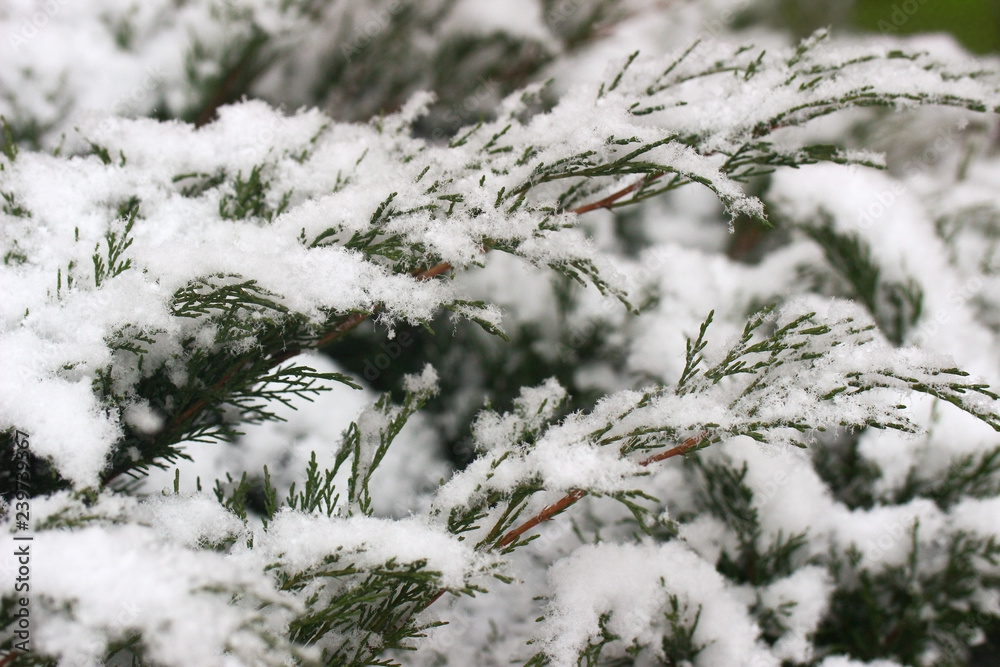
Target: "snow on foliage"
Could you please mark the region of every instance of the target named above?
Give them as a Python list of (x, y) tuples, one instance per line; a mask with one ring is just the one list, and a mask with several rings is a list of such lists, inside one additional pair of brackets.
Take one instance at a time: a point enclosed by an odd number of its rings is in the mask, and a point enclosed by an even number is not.
[[(979, 144), (1000, 103), (996, 64), (891, 39), (838, 40), (823, 30), (793, 45), (772, 30), (756, 41), (692, 36), (666, 50), (653, 30), (710, 23), (715, 6), (580, 0), (572, 16), (549, 0), (509, 0), (481, 21), (470, 2), (189, 2), (60, 4), (37, 26), (35, 5), (24, 0), (0, 10), (9, 38), (0, 47), (0, 172), (0, 453), (19, 463), (3, 473), (5, 549), (29, 529), (33, 538), (30, 659), (42, 664), (393, 664), (655, 664), (746, 667), (960, 664), (998, 625), (1000, 399), (997, 395), (997, 157)], [(905, 168), (857, 138), (873, 127), (937, 122), (952, 128), (930, 158), (912, 130), (902, 143), (919, 154)], [(15, 570), (4, 567), (0, 624), (16, 628)], [(443, 619), (465, 629), (460, 641), (444, 643)]]
[[(554, 564), (548, 573), (555, 593), (540, 630), (552, 665), (574, 666), (580, 653), (612, 641), (649, 649), (649, 657), (636, 651), (636, 659), (650, 658), (663, 661), (674, 657), (666, 654), (662, 637), (678, 626), (686, 628), (689, 655), (700, 654), (699, 659), (706, 664), (744, 664), (779, 665), (779, 661), (755, 643), (758, 631), (744, 606), (726, 586), (722, 577), (707, 563), (676, 542), (660, 545), (641, 544), (625, 545), (604, 544), (581, 547), (571, 556)], [(608, 576), (584, 588), (578, 583), (594, 571), (609, 572)], [(692, 600), (706, 600), (693, 608)]]

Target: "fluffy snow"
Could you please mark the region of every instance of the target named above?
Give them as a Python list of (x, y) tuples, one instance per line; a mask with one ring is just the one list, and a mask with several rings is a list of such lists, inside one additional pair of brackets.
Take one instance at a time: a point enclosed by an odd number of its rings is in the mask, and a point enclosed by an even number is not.
[[(93, 664), (106, 656), (106, 643), (126, 640), (139, 631), (149, 658), (163, 664), (219, 665), (259, 661), (276, 665), (287, 646), (282, 639), (285, 625), (300, 606), (296, 600), (275, 590), (268, 576), (256, 568), (239, 567), (230, 556), (207, 549), (194, 549), (203, 538), (210, 544), (243, 531), (241, 522), (207, 498), (177, 498), (141, 505), (134, 501), (104, 496), (89, 513), (120, 519), (135, 511), (151, 520), (125, 525), (92, 525), (72, 530), (50, 530), (34, 534), (31, 549), (32, 644), (68, 664)], [(34, 503), (39, 520), (68, 500), (65, 496)], [(7, 535), (4, 548), (12, 552), (17, 544)], [(268, 647), (261, 637), (270, 637), (274, 644)], [(55, 516), (68, 517), (64, 509)]]
[(448, 31), (460, 31), (474, 34), (482, 33), (487, 35), (500, 32), (536, 40), (554, 46), (552, 36), (542, 19), (542, 4), (529, 0), (509, 0), (505, 2), (484, 4), (475, 0), (460, 0), (441, 29)]
[(772, 583), (763, 591), (761, 599), (764, 605), (771, 609), (789, 609), (788, 616), (782, 619), (788, 631), (774, 646), (774, 653), (783, 660), (806, 662), (813, 658), (812, 645), (808, 637), (815, 631), (827, 610), (829, 597), (833, 589), (833, 583), (825, 568), (808, 566), (800, 569), (790, 576)]
[[(693, 642), (704, 647), (694, 662), (697, 667), (706, 667), (718, 665), (776, 667), (781, 663), (755, 642), (758, 629), (714, 568), (679, 543), (670, 542), (662, 545), (646, 544), (621, 545), (605, 544), (581, 547), (568, 558), (557, 562), (548, 570), (552, 597), (538, 636), (553, 665), (567, 667), (577, 664), (577, 653), (600, 638), (600, 618), (608, 614), (607, 630), (621, 638), (623, 648), (635, 641), (661, 660), (662, 614), (670, 612), (669, 596), (678, 596), (682, 624), (690, 627), (698, 616)], [(601, 572), (603, 576), (594, 579), (592, 572)]]
[(839, 656), (833, 656), (825, 659), (820, 665), (820, 667), (900, 667), (899, 663), (888, 660), (877, 660), (870, 662), (866, 662), (854, 660), (847, 657)]
[(471, 544), (460, 542), (441, 528), (416, 517), (395, 520), (362, 516), (343, 518), (305, 515), (289, 511), (280, 514), (270, 523), (266, 533), (255, 537), (255, 549), (280, 558), (283, 568), (290, 573), (302, 572), (323, 564), (328, 557), (338, 554), (362, 568), (378, 568), (393, 560), (400, 565), (426, 561), (426, 569), (440, 573), (443, 586), (461, 589), (469, 576), (488, 569), (494, 562), (493, 557), (475, 554)]
[[(996, 447), (996, 432), (967, 413), (996, 417), (997, 402), (969, 384), (999, 384), (1000, 266), (996, 256), (999, 161), (988, 149), (983, 121), (962, 109), (879, 119), (890, 133), (832, 153), (834, 161), (889, 167), (825, 164), (777, 170), (764, 188), (730, 170), (740, 150), (798, 162), (811, 142), (842, 143), (873, 116), (866, 110), (821, 118), (879, 90), (906, 111), (924, 102), (997, 109), (997, 75), (962, 76), (996, 63), (972, 60), (951, 42), (831, 39), (819, 32), (799, 51), (784, 36), (754, 27), (735, 41), (730, 33), (740, 2), (670, 3), (628, 0), (588, 44), (560, 41), (581, 2), (331, 3), (312, 14), (275, 0), (48, 3), (12, 0), (0, 7), (0, 111), (23, 136), (16, 161), (0, 156), (0, 360), (0, 431), (18, 428), (74, 489), (33, 500), (33, 642), (65, 665), (104, 661), (108, 645), (140, 634), (147, 657), (163, 665), (278, 664), (319, 659), (319, 650), (287, 644), (288, 626), (323, 585), (313, 580), (302, 595), (278, 591), (280, 575), (307, 577), (333, 560), (364, 574), (387, 565), (423, 565), (453, 592), (474, 586), (490, 593), (421, 610), (420, 622), (450, 621), (417, 640), (412, 664), (502, 664), (541, 649), (555, 665), (574, 665), (605, 628), (615, 635), (609, 654), (641, 645), (641, 660), (661, 661), (674, 595), (680, 624), (694, 629), (695, 667), (769, 667), (817, 660), (812, 641), (837, 585), (827, 559), (857, 548), (857, 569), (874, 573), (907, 564), (915, 538), (926, 570), (940, 564), (943, 544), (961, 531), (1000, 538), (998, 499), (963, 496), (950, 508), (927, 496), (895, 500), (909, 482), (940, 477), (956, 459)], [(570, 390), (554, 377), (523, 389), (510, 407), (480, 411), (470, 435), (477, 459), (453, 473), (432, 418), (414, 416), (371, 478), (373, 516), (358, 515), (342, 469), (334, 515), (282, 510), (264, 527), (252, 513), (246, 523), (197, 486), (268, 469), (281, 500), (315, 454), (320, 470), (330, 468), (352, 421), (362, 442), (354, 467), (365, 477), (399, 407), (377, 408), (375, 394), (324, 380), (314, 403), (298, 397), (274, 409), (280, 421), (248, 425), (233, 443), (179, 443), (194, 462), (178, 462), (180, 493), (169, 494), (174, 470), (156, 472), (139, 487), (96, 490), (126, 432), (156, 439), (172, 422), (173, 398), (153, 406), (142, 385), (158, 371), (178, 388), (215, 383), (187, 365), (193, 349), (237, 362), (298, 347), (262, 348), (259, 333), (279, 319), (319, 336), (342, 315), (373, 314), (377, 331), (429, 321), (444, 309), (529, 340), (542, 359), (570, 361), (588, 335), (608, 329), (600, 357), (559, 375), (602, 397), (567, 415)], [(371, 64), (403, 4), (418, 24), (410, 66), (430, 62), (447, 40), (492, 35), (526, 40), (544, 56), (565, 52), (548, 69), (558, 80), (516, 92), (451, 145), (412, 131), (437, 104), (416, 74), (395, 90), (313, 90), (336, 64)], [(698, 508), (699, 478), (678, 458), (647, 465), (642, 460), (704, 434), (712, 440), (702, 459), (746, 468), (761, 543), (805, 533), (788, 575), (758, 586), (734, 584), (716, 570), (720, 558), (739, 549), (731, 524)], [(875, 318), (804, 230), (826, 224), (867, 244), (884, 281), (919, 286), (923, 310), (897, 347), (869, 326)], [(273, 65), (250, 90), (288, 107), (251, 99), (217, 109), (217, 121), (200, 126), (146, 117), (199, 117), (224, 61), (245, 46), (256, 29), (269, 40), (260, 58)], [(222, 347), (218, 319), (177, 314), (179, 290), (196, 286), (204, 292), (249, 281), (277, 305), (240, 315), (247, 335)], [(879, 467), (872, 507), (849, 506), (816, 469), (817, 448), (858, 431), (861, 462)], [(505, 516), (512, 496), (528, 493), (519, 522), (577, 490), (591, 495), (528, 534), (541, 537), (509, 555), (478, 545)], [(636, 207), (634, 216), (572, 210), (641, 184), (654, 187), (676, 178), (690, 186)], [(123, 206), (138, 200), (127, 269), (98, 283), (93, 256), (105, 257), (109, 234), (124, 235)], [(786, 347), (740, 351), (746, 318), (771, 303), (779, 304), (746, 346), (765, 342), (775, 329), (809, 316)], [(480, 405), (478, 392), (429, 365), (402, 380), (402, 390), (427, 397), (454, 379), (463, 405)], [(646, 491), (655, 537), (643, 537), (612, 494)], [(710, 309), (715, 312), (697, 374), (679, 389), (686, 340), (695, 338)], [(782, 610), (786, 631), (768, 646), (753, 615), (755, 604)], [(746, 218), (770, 219), (779, 230), (741, 256)], [(264, 184), (254, 213), (230, 216), (251, 173)], [(760, 374), (705, 375), (731, 353)], [(826, 655), (819, 667), (900, 667)], [(446, 523), (464, 511), (476, 514), (476, 528), (459, 536)], [(584, 280), (588, 288), (567, 291), (550, 279), (554, 269)], [(295, 358), (323, 374), (343, 371), (322, 355)], [(402, 254), (365, 252), (356, 241), (370, 234)], [(418, 272), (444, 262), (455, 279), (419, 280)], [(975, 602), (998, 614), (996, 591), (982, 590)], [(4, 548), (13, 551), (11, 516), (5, 504)], [(142, 365), (121, 342), (143, 341)], [(112, 398), (102, 402), (95, 391), (105, 377)], [(553, 100), (541, 113), (526, 98)], [(645, 311), (636, 319), (615, 297)], [(0, 564), (5, 591), (15, 572)], [(943, 374), (957, 365), (972, 377)], [(627, 158), (628, 169), (601, 171)]]

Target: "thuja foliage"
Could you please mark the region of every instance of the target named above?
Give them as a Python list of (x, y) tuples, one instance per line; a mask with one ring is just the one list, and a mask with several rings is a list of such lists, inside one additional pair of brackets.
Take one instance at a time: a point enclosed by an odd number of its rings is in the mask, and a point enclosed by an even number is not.
[[(103, 56), (130, 72), (153, 57), (139, 37), (174, 40), (179, 56), (106, 117), (85, 119), (86, 94), (45, 69), (34, 83), (38, 99), (16, 91), (4, 98), (0, 179), (4, 300), (0, 333), (0, 455), (18, 464), (0, 469), (5, 532), (33, 540), (31, 587), (3, 589), (0, 644), (14, 664), (440, 664), (784, 666), (958, 665), (997, 658), (999, 641), (1000, 396), (995, 393), (997, 201), (993, 152), (979, 147), (1000, 106), (995, 65), (892, 41), (839, 42), (823, 30), (793, 45), (678, 29), (711, 17), (650, 3), (576, 2), (527, 2), (538, 15), (477, 25), (462, 2), (163, 4), (161, 16), (106, 7), (52, 20), (54, 35), (74, 21), (92, 21), (113, 47)], [(903, 173), (857, 139), (902, 124), (910, 140), (935, 123), (955, 123), (964, 131), (911, 161)], [(637, 39), (640, 51), (619, 53), (613, 34), (638, 35), (648, 19), (674, 41)], [(599, 52), (608, 69), (566, 81)], [(342, 407), (360, 389), (366, 408)], [(32, 632), (18, 635), (27, 608)], [(306, 107), (289, 114), (267, 103)]]

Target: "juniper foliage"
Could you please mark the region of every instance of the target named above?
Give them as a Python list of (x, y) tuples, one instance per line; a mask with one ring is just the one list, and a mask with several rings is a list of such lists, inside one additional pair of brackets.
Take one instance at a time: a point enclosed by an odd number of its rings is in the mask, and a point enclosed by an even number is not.
[[(993, 149), (935, 148), (940, 161), (902, 175), (854, 140), (876, 127), (956, 120), (972, 144), (984, 142), (1000, 102), (996, 63), (930, 52), (899, 40), (838, 41), (824, 29), (790, 46), (702, 36), (616, 56), (603, 76), (569, 87), (564, 78), (644, 20), (689, 22), (683, 9), (649, 2), (524, 2), (538, 11), (535, 24), (469, 25), (469, 2), (205, 2), (153, 12), (75, 9), (48, 28), (59, 33), (74, 17), (97, 25), (123, 70), (138, 72), (154, 36), (181, 47), (130, 105), (87, 120), (85, 89), (60, 85), (75, 64), (26, 82), (23, 69), (6, 73), (0, 150), (4, 304), (0, 332), (0, 457), (18, 464), (0, 470), (5, 533), (31, 533), (38, 558), (27, 603), (8, 586), (0, 599), (1, 646), (16, 664), (292, 664), (761, 665), (957, 665), (995, 659), (1000, 643), (1000, 545), (995, 518), (1000, 487), (1000, 397), (995, 393), (997, 200)], [(339, 434), (327, 424), (347, 388), (380, 390)], [(19, 611), (30, 603), (33, 639), (18, 642)], [(980, 361), (954, 342), (954, 332), (990, 351)], [(661, 229), (670, 214), (682, 221), (678, 233)], [(288, 113), (268, 104), (319, 107)], [(755, 263), (739, 261), (749, 241)]]

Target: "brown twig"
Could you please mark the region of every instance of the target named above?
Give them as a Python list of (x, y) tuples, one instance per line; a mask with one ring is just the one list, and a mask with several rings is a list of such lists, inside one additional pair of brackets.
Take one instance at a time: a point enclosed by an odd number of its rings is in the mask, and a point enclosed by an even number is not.
[[(512, 543), (524, 533), (552, 518), (584, 497), (587, 492), (580, 490), (573, 490), (558, 501), (546, 507), (522, 525), (508, 532), (494, 546), (502, 549)], [(580, 215), (596, 210), (609, 207), (618, 200), (663, 176), (664, 171), (644, 177), (641, 181), (624, 188), (598, 201), (572, 209), (572, 213)], [(377, 307), (370, 312), (352, 313), (317, 340), (314, 347), (318, 349), (327, 346), (358, 326), (376, 312)], [(207, 399), (200, 399), (187, 408), (171, 422), (165, 432), (169, 434), (193, 418), (207, 406)], [(690, 438), (682, 445), (639, 462), (643, 466), (684, 453), (690, 449), (698, 442), (700, 438)], [(441, 262), (429, 268), (411, 273), (417, 280), (430, 280), (449, 271), (453, 266), (447, 262)], [(271, 355), (270, 368), (275, 366), (303, 352), (304, 348), (296, 346)], [(247, 360), (242, 360), (213, 385), (214, 392), (222, 389)], [(441, 589), (425, 605), (424, 610), (442, 597), (448, 589)], [(203, 114), (203, 123), (207, 121), (218, 105), (211, 105)], [(10, 654), (0, 663), (1, 667), (16, 658), (16, 654)], [(118, 473), (114, 473), (105, 483), (116, 477)], [(482, 251), (487, 252), (488, 248), (484, 246)]]
[[(548, 520), (586, 496), (586, 491), (575, 489), (556, 502), (547, 506), (523, 524), (509, 531), (496, 543), (495, 547), (502, 548), (512, 543), (525, 532)], [(649, 457), (638, 462), (639, 465), (645, 467), (653, 463), (684, 454), (698, 445), (704, 438), (706, 434), (702, 433), (688, 438), (684, 443), (671, 449)]]
[[(427, 280), (433, 278), (446, 272), (452, 268), (451, 264), (447, 262), (442, 262), (423, 271), (413, 273), (413, 276), (419, 280)], [(484, 252), (487, 250), (484, 246)]]
[(557, 501), (547, 506), (523, 524), (505, 534), (496, 544), (496, 548), (503, 548), (514, 542), (519, 536), (538, 525), (550, 519), (578, 501), (586, 495), (586, 491), (575, 489)]
[(571, 212), (580, 215), (597, 209), (610, 208), (615, 202), (629, 194), (644, 187), (648, 184), (657, 180), (666, 173), (661, 171), (644, 177), (639, 181), (616, 192), (600, 200), (571, 210)]
[[(378, 311), (377, 307), (370, 312), (357, 312), (348, 316), (320, 337), (309, 349), (317, 349), (327, 346), (352, 330)], [(208, 404), (208, 399), (202, 398), (191, 404), (175, 417), (161, 434), (168, 436), (197, 416)], [(411, 275), (418, 280), (429, 280), (445, 273), (452, 268), (448, 262), (442, 262), (427, 269), (414, 271)], [(302, 353), (307, 348), (300, 346), (296, 346), (272, 354), (269, 359), (268, 368), (272, 368)], [(248, 358), (243, 358), (221, 377), (212, 387), (213, 394), (224, 388), (236, 373), (248, 363)], [(104, 480), (105, 484), (116, 478), (122, 471), (112, 471)], [(0, 662), (0, 667), (4, 664)]]
[(643, 460), (639, 461), (639, 465), (645, 467), (653, 463), (657, 462), (680, 455), (685, 454), (694, 448), (703, 441), (708, 436), (707, 432), (703, 432), (689, 438), (684, 443), (669, 450), (650, 456)]
[[(325, 347), (355, 328), (379, 309), (375, 308), (369, 313), (359, 312), (350, 315), (317, 340), (313, 347), (317, 349)], [(663, 176), (664, 172), (659, 172), (645, 177), (640, 181), (596, 202), (573, 209), (571, 212), (581, 215), (591, 211), (607, 207), (628, 194)], [(164, 432), (169, 434), (193, 418), (207, 406), (207, 399), (199, 399), (174, 419)], [(447, 262), (442, 262), (425, 270), (412, 272), (412, 276), (419, 280), (428, 280), (445, 273), (453, 267)], [(304, 347), (294, 347), (272, 354), (270, 368), (302, 353)], [(223, 388), (237, 371), (245, 365), (246, 361), (242, 360), (212, 386), (213, 392)], [(484, 246), (484, 252), (489, 250)]]
[[(585, 490), (575, 489), (557, 501), (547, 506), (521, 525), (509, 531), (495, 544), (493, 548), (504, 548), (515, 542), (521, 535), (535, 527), (549, 520), (577, 502), (587, 494)], [(707, 432), (702, 432), (685, 440), (682, 444), (639, 461), (638, 465), (645, 467), (658, 462), (687, 453), (697, 447), (707, 436)], [(446, 593), (448, 589), (441, 589), (428, 601), (420, 611), (426, 610)]]

